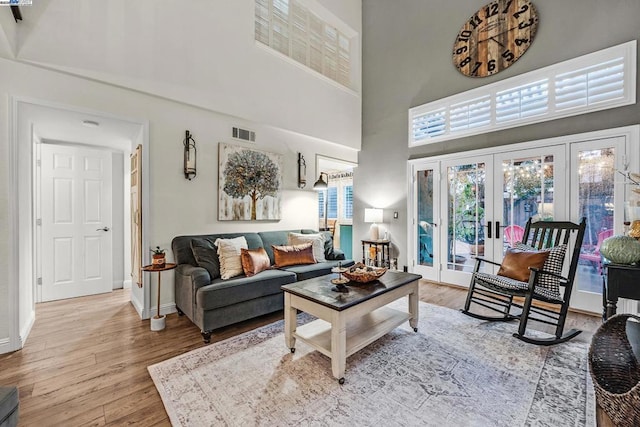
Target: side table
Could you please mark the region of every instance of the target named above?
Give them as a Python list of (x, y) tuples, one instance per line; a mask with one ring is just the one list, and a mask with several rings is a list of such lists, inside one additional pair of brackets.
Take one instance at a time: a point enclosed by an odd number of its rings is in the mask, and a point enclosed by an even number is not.
[(152, 265), (149, 265), (142, 267), (142, 271), (153, 272), (158, 272), (157, 281), (157, 313), (151, 320), (151, 331), (159, 331), (165, 329), (166, 319), (166, 315), (160, 315), (160, 302), (161, 280), (161, 272), (171, 270), (176, 268), (177, 264), (173, 263), (166, 263), (164, 267), (158, 268)]
[(623, 265), (604, 262), (603, 267), (603, 320), (605, 321), (610, 317), (616, 314), (618, 298), (626, 298), (636, 300), (640, 300), (640, 286), (637, 285), (640, 281), (640, 266), (636, 265)]
[[(376, 267), (390, 267), (389, 251), (390, 241), (382, 239), (376, 240), (361, 240), (363, 257), (362, 260), (363, 264), (367, 265), (367, 259), (370, 259)], [(367, 254), (366, 252), (367, 248), (371, 251), (375, 252), (374, 256), (367, 258)]]

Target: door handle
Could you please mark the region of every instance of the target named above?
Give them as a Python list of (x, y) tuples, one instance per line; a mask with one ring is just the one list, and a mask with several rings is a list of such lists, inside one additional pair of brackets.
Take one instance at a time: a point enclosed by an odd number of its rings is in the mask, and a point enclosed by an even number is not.
[(97, 229), (95, 230), (98, 231), (102, 231), (107, 232), (111, 229), (110, 228), (105, 226), (105, 227)]
[(498, 239), (500, 238), (499, 233), (500, 226), (500, 222), (498, 221), (496, 221), (496, 227), (495, 234), (495, 238)]
[(489, 221), (487, 223), (487, 238), (492, 238), (492, 223), (493, 222)]

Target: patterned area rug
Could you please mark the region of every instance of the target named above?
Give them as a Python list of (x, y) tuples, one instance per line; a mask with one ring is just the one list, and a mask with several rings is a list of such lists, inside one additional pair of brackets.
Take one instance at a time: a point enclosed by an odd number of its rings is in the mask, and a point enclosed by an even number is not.
[[(551, 347), (537, 347), (512, 338), (518, 323), (488, 323), (471, 318), (451, 309), (420, 303), (419, 333), (414, 333), (407, 323), (347, 359), (346, 382), (342, 386), (332, 377), (330, 359), (301, 342), (296, 343), (296, 353), (291, 355), (284, 342), (282, 321), (187, 353), (148, 368), (174, 426), (271, 426), (290, 425), (347, 426), (592, 426), (594, 401), (587, 369), (587, 343), (575, 340)], [(309, 320), (308, 316), (300, 314), (299, 323)], [(395, 302), (405, 309), (406, 301)]]

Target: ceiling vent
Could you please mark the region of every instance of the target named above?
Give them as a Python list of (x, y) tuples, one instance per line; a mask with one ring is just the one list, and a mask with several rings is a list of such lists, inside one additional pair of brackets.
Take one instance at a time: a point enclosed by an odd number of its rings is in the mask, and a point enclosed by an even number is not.
[(252, 142), (255, 142), (255, 132), (253, 131), (240, 128), (236, 127), (232, 127), (232, 137), (236, 139)]

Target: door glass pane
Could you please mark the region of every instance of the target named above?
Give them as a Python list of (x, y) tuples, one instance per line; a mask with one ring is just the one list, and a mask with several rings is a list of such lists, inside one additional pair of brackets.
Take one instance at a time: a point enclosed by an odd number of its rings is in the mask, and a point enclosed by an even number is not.
[(554, 186), (554, 159), (552, 155), (506, 160), (502, 163), (503, 175), (503, 230), (504, 250), (522, 239), (527, 220), (531, 217), (533, 221), (542, 220), (553, 220)]
[(459, 165), (448, 168), (448, 231), (447, 235), (448, 255), (447, 269), (472, 272), (474, 264), (473, 255), (484, 255), (484, 229), (482, 225), (486, 222), (484, 217), (485, 207), (485, 186), (486, 168), (484, 163), (475, 163), (464, 165)]
[(578, 152), (578, 188), (579, 194), (578, 207), (579, 217), (587, 217), (586, 230), (580, 254), (577, 282), (578, 290), (598, 293), (602, 293), (602, 260), (599, 250), (600, 245), (605, 238), (610, 237), (613, 233), (615, 162), (614, 148), (602, 148), (604, 149), (587, 150)]
[(433, 265), (434, 248), (433, 241), (433, 223), (434, 213), (433, 198), (433, 170), (422, 170), (417, 172), (417, 193), (418, 237), (418, 246), (417, 250), (418, 256), (418, 262), (420, 265), (432, 267)]

